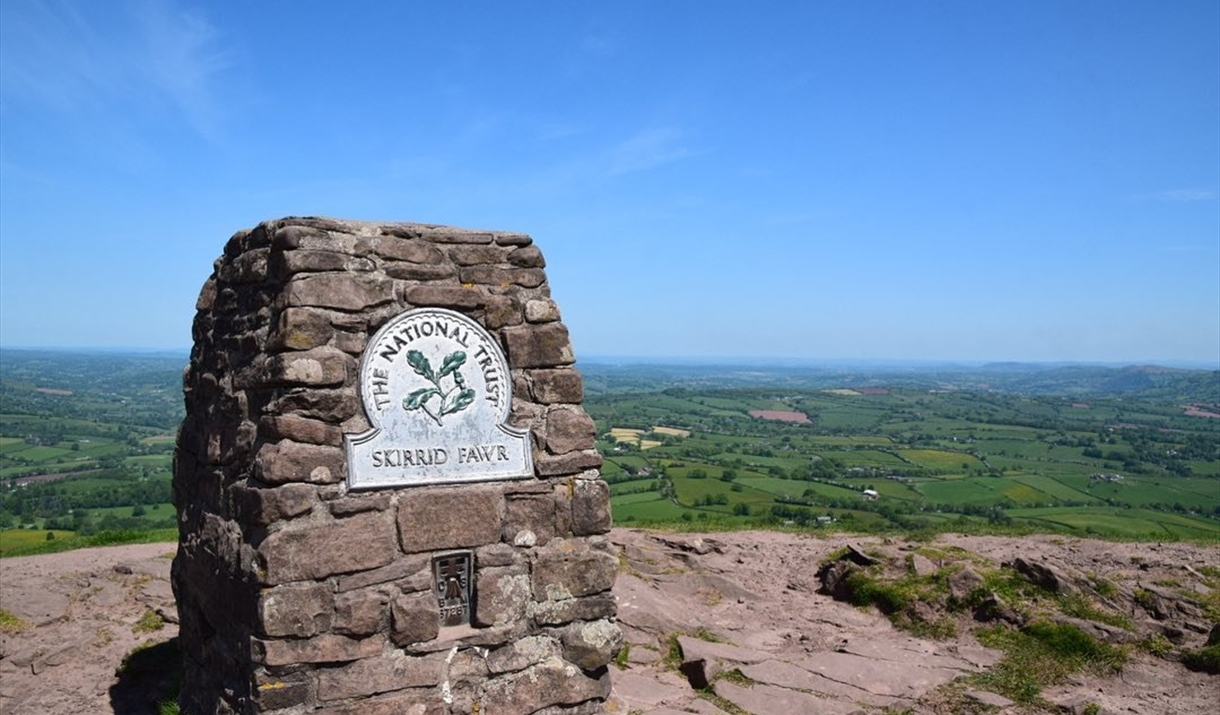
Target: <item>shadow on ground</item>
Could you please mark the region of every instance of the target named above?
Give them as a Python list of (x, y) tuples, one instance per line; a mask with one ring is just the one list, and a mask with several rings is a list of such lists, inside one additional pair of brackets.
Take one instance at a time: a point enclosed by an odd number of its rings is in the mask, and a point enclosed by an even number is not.
[(136, 651), (127, 656), (119, 667), (116, 675), (117, 681), (109, 690), (111, 704), (115, 715), (159, 715), (178, 712), (174, 705), (182, 679), (183, 667), (178, 638), (171, 639)]

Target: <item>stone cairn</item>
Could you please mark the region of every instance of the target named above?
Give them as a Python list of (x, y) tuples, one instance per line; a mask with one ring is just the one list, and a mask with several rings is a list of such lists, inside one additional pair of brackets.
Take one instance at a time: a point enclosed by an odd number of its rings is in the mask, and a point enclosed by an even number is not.
[[(173, 574), (185, 666), (179, 705), (188, 714), (259, 713), (338, 715), (584, 715), (601, 712), (611, 689), (607, 666), (622, 644), (611, 590), (619, 563), (605, 536), (610, 527), (609, 493), (600, 475), (594, 423), (581, 407), (583, 393), (568, 335), (549, 293), (542, 254), (527, 235), (432, 226), (292, 218), (266, 222), (231, 237), (198, 299), (191, 359), (184, 377), (186, 415), (178, 439), (173, 481), (181, 533)], [(377, 431), (362, 379), (366, 349), (398, 316), (432, 308), (469, 320), (499, 347), (511, 393), (504, 432), (520, 438), (530, 473), (453, 483), (415, 483), (354, 489), (348, 477), (352, 444)], [(451, 352), (442, 367), (402, 360), (433, 381), (386, 409), (399, 420), (405, 415), (473, 419), (475, 355), (461, 368)], [(478, 457), (458, 445), (447, 445), (449, 463)], [(404, 460), (377, 454), (378, 468)]]

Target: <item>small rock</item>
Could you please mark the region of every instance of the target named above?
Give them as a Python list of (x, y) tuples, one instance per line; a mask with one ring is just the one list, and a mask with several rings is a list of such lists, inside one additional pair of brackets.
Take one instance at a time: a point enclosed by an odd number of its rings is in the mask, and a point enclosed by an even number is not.
[(910, 562), (911, 569), (916, 576), (924, 577), (932, 575), (937, 572), (937, 567), (931, 560), (924, 556), (916, 553), (912, 554)]
[(948, 583), (951, 596), (957, 599), (964, 599), (973, 591), (985, 583), (985, 579), (969, 565), (965, 566), (948, 577)]
[(964, 698), (980, 704), (992, 707), (1001, 708), (1005, 708), (1013, 705), (1013, 701), (1001, 695), (985, 691), (968, 690), (963, 693)]
[(1057, 567), (1045, 563), (1028, 561), (1018, 556), (1010, 565), (1015, 570), (1032, 583), (1048, 591), (1067, 596), (1079, 594), (1080, 589), (1073, 579)]
[(861, 566), (869, 566), (881, 563), (881, 560), (864, 553), (858, 546), (851, 544), (846, 545), (847, 551), (840, 560), (846, 559)]

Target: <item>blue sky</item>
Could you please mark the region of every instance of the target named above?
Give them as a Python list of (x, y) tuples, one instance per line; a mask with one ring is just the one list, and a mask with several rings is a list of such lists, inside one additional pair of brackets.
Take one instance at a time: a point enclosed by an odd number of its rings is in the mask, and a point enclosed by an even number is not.
[(1220, 8), (1216, 1), (840, 2), (252, 2), (3, 0), (0, 14), (0, 346), (186, 348), (196, 295), (229, 234), (272, 217), (314, 215), (527, 231), (548, 260), (548, 277), (579, 356), (753, 356), (830, 359), (1190, 362), (1220, 366)]

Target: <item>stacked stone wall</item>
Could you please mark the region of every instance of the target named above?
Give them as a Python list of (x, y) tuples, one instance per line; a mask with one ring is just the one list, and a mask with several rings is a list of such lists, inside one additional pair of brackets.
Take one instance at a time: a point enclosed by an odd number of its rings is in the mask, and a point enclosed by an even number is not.
[[(238, 233), (229, 240), (198, 300), (192, 357), (183, 381), (187, 415), (179, 434), (173, 481), (181, 534), (173, 580), (181, 618), (181, 642), (186, 664), (180, 704), (185, 713), (383, 714), (578, 715), (599, 712), (610, 688), (607, 664), (622, 644), (611, 591), (618, 563), (604, 535), (610, 529), (609, 492), (600, 476), (594, 424), (582, 408), (582, 385), (568, 336), (548, 287), (542, 254), (527, 235), (414, 224), (379, 224), (313, 219), (283, 219)], [(419, 307), (448, 308), (476, 320), (503, 346), (513, 380), (510, 426), (531, 431), (533, 477), (473, 484), (348, 491), (344, 436), (371, 429), (358, 389), (361, 354), (374, 332), (398, 314)], [(461, 549), (473, 555), (473, 604), (468, 625), (442, 626), (431, 569), (433, 556)]]

